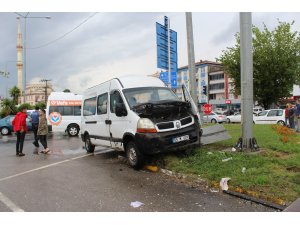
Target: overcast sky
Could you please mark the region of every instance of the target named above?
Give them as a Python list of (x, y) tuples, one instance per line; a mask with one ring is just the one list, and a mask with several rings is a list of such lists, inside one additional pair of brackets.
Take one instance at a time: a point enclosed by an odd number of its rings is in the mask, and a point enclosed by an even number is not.
[[(171, 23), (171, 28), (178, 32), (178, 67), (187, 65), (187, 54), (185, 13), (181, 12), (177, 13), (152, 13), (148, 12), (144, 13), (80, 13), (44, 13), (30, 13), (28, 17), (51, 16), (51, 19), (41, 19), (27, 18), (27, 82), (35, 82), (43, 78), (52, 79), (55, 91), (61, 91), (66, 88), (76, 93), (81, 93), (84, 89), (117, 76), (132, 74), (149, 75), (161, 70), (156, 67), (156, 39), (155, 22), (164, 23), (164, 15), (169, 16)], [(234, 34), (239, 31), (239, 13), (197, 13), (193, 12), (193, 20), (195, 51), (195, 60), (214, 60), (220, 56), (222, 50), (233, 45), (235, 41)], [(8, 12), (0, 14), (0, 71), (6, 70), (10, 72), (9, 78), (0, 77), (0, 96), (5, 97), (8, 89), (17, 84), (17, 73), (16, 66), (17, 54), (16, 50), (17, 38), (17, 14)], [(265, 23), (271, 30), (278, 24), (277, 19), (288, 22), (295, 21), (294, 29), (299, 28), (300, 18), (300, 13), (252, 13), (253, 24), (260, 27)], [(24, 39), (24, 23), (22, 19), (22, 34)], [(87, 19), (87, 21), (77, 28), (77, 26)], [(52, 43), (43, 47), (46, 43)], [(19, 12), (24, 16), (26, 13)]]

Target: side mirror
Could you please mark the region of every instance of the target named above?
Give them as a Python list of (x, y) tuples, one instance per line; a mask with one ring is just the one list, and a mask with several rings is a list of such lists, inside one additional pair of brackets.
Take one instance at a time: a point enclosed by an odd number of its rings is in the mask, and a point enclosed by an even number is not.
[(127, 116), (127, 111), (125, 106), (124, 103), (117, 103), (115, 108), (115, 112), (117, 117)]

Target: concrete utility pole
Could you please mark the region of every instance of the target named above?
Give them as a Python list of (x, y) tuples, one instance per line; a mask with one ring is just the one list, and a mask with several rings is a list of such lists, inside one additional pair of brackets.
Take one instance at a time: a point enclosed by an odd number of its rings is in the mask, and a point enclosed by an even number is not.
[(252, 41), (252, 16), (250, 12), (240, 12), (240, 49), (241, 71), (241, 94), (242, 100), (241, 109), (242, 119), (241, 128), (242, 138), (241, 148), (248, 148), (254, 149), (258, 148), (256, 141), (253, 137), (253, 64)]
[(193, 99), (197, 107), (198, 107), (197, 87), (196, 88), (195, 63), (194, 47), (193, 34), (192, 15), (192, 13), (190, 12), (186, 12), (186, 19), (187, 39), (188, 55), (188, 59), (189, 79), (189, 87), (192, 99)]

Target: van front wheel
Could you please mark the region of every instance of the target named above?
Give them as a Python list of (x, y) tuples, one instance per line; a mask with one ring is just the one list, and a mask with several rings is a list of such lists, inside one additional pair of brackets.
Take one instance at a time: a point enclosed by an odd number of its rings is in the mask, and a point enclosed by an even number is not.
[(137, 147), (135, 143), (132, 141), (130, 141), (126, 146), (126, 154), (127, 160), (130, 166), (134, 168), (135, 169), (140, 169), (144, 164), (144, 157), (143, 155)]
[(86, 135), (85, 138), (85, 148), (88, 153), (93, 153), (95, 148), (95, 147), (96, 146), (91, 143), (89, 135)]

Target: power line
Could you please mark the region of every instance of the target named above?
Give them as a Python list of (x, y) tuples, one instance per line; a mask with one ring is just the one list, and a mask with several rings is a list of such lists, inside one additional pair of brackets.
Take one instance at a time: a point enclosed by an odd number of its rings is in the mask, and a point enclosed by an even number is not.
[(31, 50), (40, 48), (45, 47), (56, 42), (60, 40), (77, 29), (82, 25), (87, 22), (87, 21), (93, 17), (97, 14), (97, 13), (98, 12), (94, 13), (88, 17), (75, 27), (71, 30), (67, 32), (61, 36), (55, 39), (54, 40), (39, 46), (35, 47), (28, 48), (26, 49), (31, 49)]

